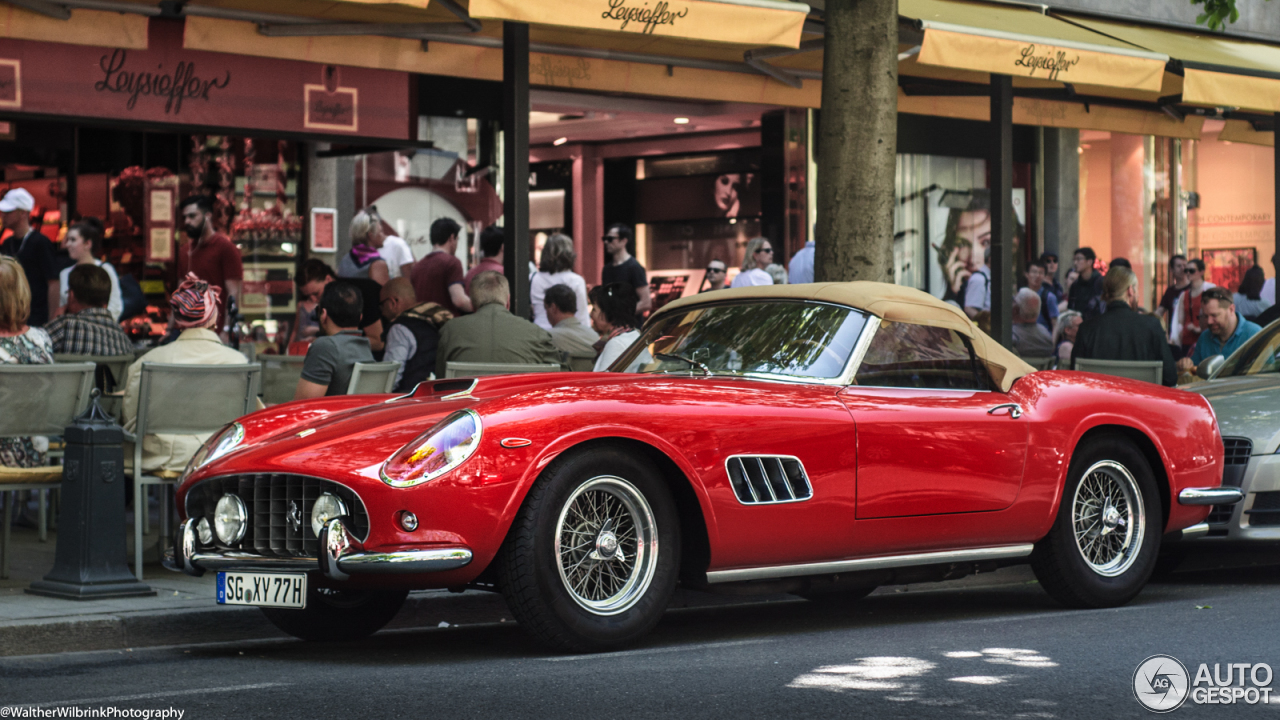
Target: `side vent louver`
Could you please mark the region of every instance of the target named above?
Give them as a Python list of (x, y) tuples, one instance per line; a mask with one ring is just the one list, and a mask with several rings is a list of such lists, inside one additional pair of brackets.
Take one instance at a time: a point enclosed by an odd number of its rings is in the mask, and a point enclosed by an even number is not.
[(812, 489), (806, 473), (801, 463), (797, 458), (785, 456), (749, 455), (736, 455), (726, 459), (726, 467), (732, 486), (739, 501), (744, 504), (772, 504), (804, 501), (812, 497)]

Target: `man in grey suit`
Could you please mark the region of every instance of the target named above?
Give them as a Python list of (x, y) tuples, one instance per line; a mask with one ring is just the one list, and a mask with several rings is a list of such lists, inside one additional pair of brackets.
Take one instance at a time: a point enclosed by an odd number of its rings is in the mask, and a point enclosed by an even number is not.
[(554, 343), (558, 349), (567, 354), (572, 369), (583, 371), (590, 371), (594, 365), (597, 355), (594, 345), (599, 339), (599, 335), (593, 330), (583, 325), (575, 315), (577, 311), (577, 299), (573, 290), (567, 285), (559, 284), (546, 289), (544, 303), (548, 319), (553, 326), (550, 332)]
[(437, 353), (436, 378), (445, 378), (448, 361), (467, 362), (523, 364), (562, 364), (560, 352), (553, 343), (550, 333), (527, 320), (512, 315), (507, 308), (510, 297), (509, 283), (503, 275), (493, 271), (478, 273), (471, 281), (470, 298), (475, 309), (473, 313), (455, 318), (442, 326)]

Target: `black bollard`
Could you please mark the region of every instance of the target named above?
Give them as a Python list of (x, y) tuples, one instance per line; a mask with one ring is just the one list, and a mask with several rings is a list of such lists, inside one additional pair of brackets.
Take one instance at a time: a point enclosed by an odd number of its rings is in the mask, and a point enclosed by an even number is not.
[[(79, 600), (156, 595), (155, 591), (135, 578), (127, 563), (125, 515), (125, 477), (123, 471), (123, 429), (97, 405), (98, 390), (94, 390), (91, 406), (64, 431), (65, 449), (55, 566), (42, 580), (33, 582), (26, 592), (39, 595)], [(145, 494), (137, 503), (145, 513)]]

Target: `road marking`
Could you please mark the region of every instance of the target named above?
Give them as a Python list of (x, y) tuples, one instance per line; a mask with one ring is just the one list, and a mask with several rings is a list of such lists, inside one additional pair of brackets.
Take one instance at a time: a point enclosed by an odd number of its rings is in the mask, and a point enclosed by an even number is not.
[(163, 698), (211, 693), (230, 692), (261, 689), (286, 686), (286, 683), (261, 683), (257, 684), (224, 687), (182, 690), (118, 696), (59, 701), (37, 704), (15, 703), (15, 707), (27, 707), (38, 708), (71, 705), (93, 705), (106, 703)]
[(594, 654), (547, 658), (543, 660), (550, 662), (558, 662), (634, 656), (675, 652), (739, 646), (772, 642), (770, 639), (749, 640), (686, 645), (668, 647)]
[(1089, 610), (1070, 610), (1022, 615), (996, 617), (955, 621), (961, 624), (983, 624), (1027, 620), (1036, 620), (1048, 618), (1080, 616), (1098, 613), (1109, 613), (1152, 609), (1160, 606), (1154, 605), (1144, 605), (1113, 608), (1105, 608)]

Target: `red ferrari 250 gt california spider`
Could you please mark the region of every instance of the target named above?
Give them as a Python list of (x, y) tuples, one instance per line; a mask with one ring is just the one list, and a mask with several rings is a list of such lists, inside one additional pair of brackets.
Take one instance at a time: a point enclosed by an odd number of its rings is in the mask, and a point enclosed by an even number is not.
[(1144, 588), (1165, 533), (1196, 532), (1212, 505), (1238, 500), (1235, 488), (1221, 488), (1223, 445), (1211, 408), (1201, 396), (1141, 382), (1084, 373), (1036, 371), (983, 334), (961, 311), (917, 290), (875, 283), (822, 283), (719, 291), (672, 302), (651, 317), (630, 349), (605, 373), (548, 373), (427, 381), (405, 396), (346, 396), (280, 405), (245, 417), (211, 437), (190, 464), (177, 493), (181, 522), (169, 563), (194, 575), (216, 570), (218, 602), (258, 605), (279, 628), (305, 639), (350, 638), (375, 632), (395, 614), (410, 589), (482, 587), (502, 592), (522, 627), (562, 650), (598, 650), (633, 641), (657, 624), (677, 584), (704, 590), (792, 592), (809, 597), (862, 597), (880, 584), (944, 578), (1029, 561), (1046, 591), (1068, 607), (1100, 607), (1124, 604)]

